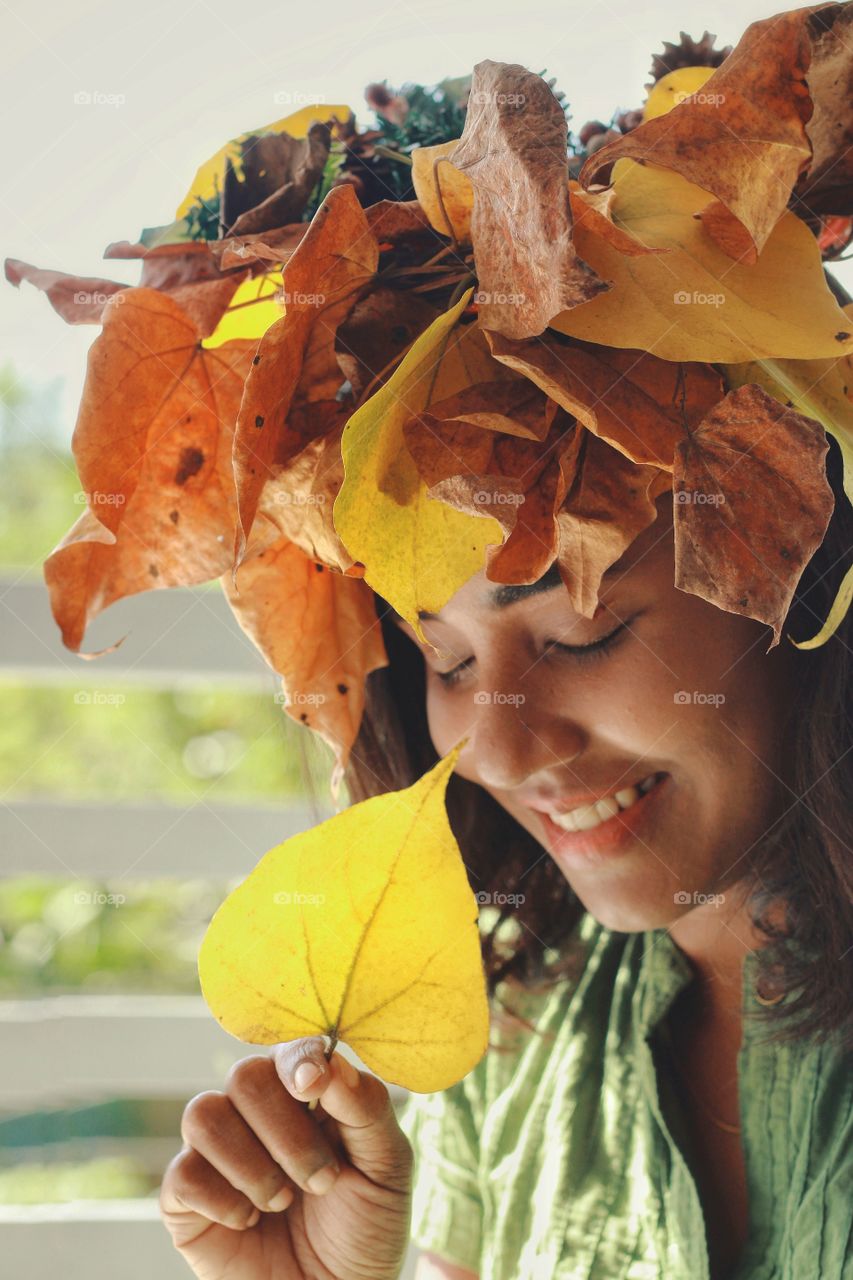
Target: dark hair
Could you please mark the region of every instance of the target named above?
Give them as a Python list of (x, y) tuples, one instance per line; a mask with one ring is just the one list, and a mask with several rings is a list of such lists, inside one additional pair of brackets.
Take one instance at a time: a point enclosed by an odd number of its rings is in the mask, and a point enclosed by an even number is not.
[[(751, 858), (748, 910), (771, 941), (759, 950), (758, 984), (770, 977), (793, 996), (782, 1003), (758, 1008), (756, 1015), (771, 1024), (769, 1040), (779, 1042), (840, 1033), (845, 1050), (853, 1047), (853, 825), (850, 801), (853, 796), (852, 609), (827, 643), (815, 649), (798, 651), (802, 672), (791, 706), (793, 799)], [(501, 908), (490, 930), (482, 932), (483, 959), (489, 997), (494, 998), (499, 983), (543, 990), (566, 976), (577, 977), (583, 951), (565, 944), (586, 910), (551, 857), (544, 855), (541, 844), (481, 787), (454, 773), (447, 782), (446, 803), (449, 821), (460, 848), (474, 893), (511, 895), (523, 890), (522, 901)], [(344, 778), (351, 803), (411, 785), (438, 761), (426, 719), (426, 681), (422, 651), (394, 624), (388, 602), (376, 597), (389, 664), (370, 673), (366, 681), (364, 713)], [(851, 560), (853, 512), (842, 485), (842, 453), (830, 436), (826, 472), (835, 496), (835, 508), (824, 541), (800, 577), (780, 643), (812, 637), (823, 623)], [(784, 933), (771, 909), (781, 901), (787, 906)], [(512, 916), (517, 937), (507, 947), (504, 922)]]

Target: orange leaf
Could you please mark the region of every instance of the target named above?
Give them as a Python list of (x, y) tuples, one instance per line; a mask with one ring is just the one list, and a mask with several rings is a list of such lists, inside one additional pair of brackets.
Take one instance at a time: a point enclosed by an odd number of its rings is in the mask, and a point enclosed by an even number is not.
[[(286, 313), (263, 334), (247, 381), (234, 439), (234, 470), (238, 500), (238, 524), (235, 548), (236, 565), (242, 560), (265, 482), (314, 437), (330, 429), (346, 411), (344, 406), (330, 416), (327, 408), (320, 413), (320, 421), (312, 421), (310, 409), (315, 402), (332, 403), (343, 379), (334, 350), (337, 327), (353, 308), (360, 289), (368, 284), (378, 265), (378, 246), (351, 185), (332, 188), (313, 218), (305, 236), (288, 261), (283, 272)], [(305, 409), (297, 431), (289, 419), (294, 407)]]
[(283, 535), (255, 552), (253, 541), (233, 580), (229, 572), (221, 577), (222, 586), (239, 623), (270, 664), (282, 676), (282, 703), (289, 717), (318, 733), (334, 750), (336, 761), (331, 790), (336, 793), (362, 718), (366, 678), (371, 670), (389, 664), (372, 591), (362, 579), (345, 576), (316, 563)]

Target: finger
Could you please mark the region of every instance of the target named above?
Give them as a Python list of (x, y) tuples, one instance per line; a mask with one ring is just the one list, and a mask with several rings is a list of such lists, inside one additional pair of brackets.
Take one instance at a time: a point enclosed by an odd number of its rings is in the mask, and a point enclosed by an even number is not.
[(230, 1183), (262, 1211), (277, 1212), (289, 1206), (294, 1198), (293, 1184), (237, 1110), (229, 1097), (218, 1091), (209, 1091), (196, 1095), (187, 1105), (182, 1115), (181, 1134), (184, 1142), (197, 1151)]
[(226, 1081), (226, 1092), (242, 1118), (261, 1140), (273, 1159), (297, 1186), (311, 1194), (324, 1194), (334, 1183), (340, 1171), (340, 1165), (322, 1129), (313, 1116), (283, 1085), (271, 1057), (252, 1057), (241, 1060), (232, 1068)]
[(180, 1249), (191, 1243), (214, 1223), (240, 1231), (252, 1226), (259, 1220), (260, 1212), (247, 1197), (233, 1186), (196, 1151), (186, 1147), (169, 1163), (160, 1188), (160, 1212), (176, 1246)]
[[(349, 1162), (379, 1185), (396, 1190), (409, 1190), (413, 1160), (411, 1147), (399, 1124), (386, 1086), (377, 1076), (359, 1070), (338, 1052), (328, 1061), (323, 1057), (323, 1040), (313, 1037), (284, 1043), (275, 1048), (272, 1061), (288, 1092), (299, 1098), (310, 1096), (320, 1099), (325, 1110), (336, 1122), (335, 1129)], [(307, 1061), (320, 1068), (320, 1073), (310, 1085), (304, 1085), (300, 1068)]]

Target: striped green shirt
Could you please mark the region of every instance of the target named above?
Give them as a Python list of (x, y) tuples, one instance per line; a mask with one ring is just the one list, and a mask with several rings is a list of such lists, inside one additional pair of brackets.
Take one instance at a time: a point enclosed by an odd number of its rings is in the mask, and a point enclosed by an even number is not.
[[(633, 934), (610, 931), (585, 912), (574, 934), (586, 956), (580, 977), (564, 979), (544, 994), (513, 989), (506, 1001), (538, 1030), (493, 1026), (489, 1050), (468, 1075), (445, 1091), (408, 1096), (400, 1120), (415, 1152), (412, 1238), (419, 1247), (472, 1270), (484, 1280), (709, 1280), (709, 1262), (703, 1213), (696, 1183), (664, 1111), (678, 1124), (677, 1098), (656, 1066), (649, 1037), (678, 993), (696, 976), (692, 964), (664, 928)], [(746, 1018), (738, 1060), (740, 1112), (749, 1201), (748, 1239), (731, 1280), (853, 1280), (853, 1073), (838, 1040), (772, 1046), (760, 1043), (767, 1028)], [(755, 1007), (756, 956), (746, 953), (742, 1008)]]

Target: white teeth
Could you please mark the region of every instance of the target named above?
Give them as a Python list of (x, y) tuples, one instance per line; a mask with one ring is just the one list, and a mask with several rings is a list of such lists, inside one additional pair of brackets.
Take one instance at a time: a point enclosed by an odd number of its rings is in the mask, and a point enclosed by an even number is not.
[(657, 775), (653, 774), (636, 786), (624, 788), (609, 796), (592, 804), (578, 807), (563, 814), (552, 813), (549, 815), (554, 824), (568, 831), (579, 831), (592, 829), (607, 820), (620, 810), (627, 809), (655, 784)]

